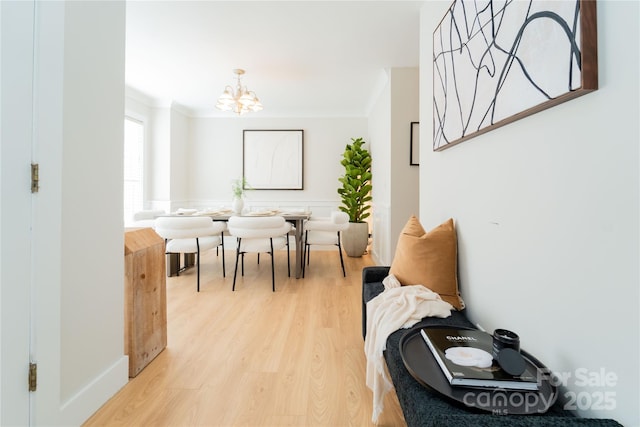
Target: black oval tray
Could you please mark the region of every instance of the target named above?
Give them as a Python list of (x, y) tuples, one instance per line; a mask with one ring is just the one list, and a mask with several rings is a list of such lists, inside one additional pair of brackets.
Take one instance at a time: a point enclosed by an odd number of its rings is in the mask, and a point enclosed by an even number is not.
[(513, 414), (517, 415), (538, 414), (546, 412), (555, 402), (557, 395), (556, 389), (549, 380), (549, 371), (536, 359), (525, 351), (520, 351), (527, 363), (538, 369), (543, 373), (539, 390), (533, 391), (510, 390), (494, 388), (482, 388), (455, 386), (451, 386), (425, 342), (420, 333), (422, 327), (410, 330), (399, 341), (401, 357), (405, 366), (414, 379), (424, 386), (434, 390), (442, 395), (466, 406), (499, 414)]

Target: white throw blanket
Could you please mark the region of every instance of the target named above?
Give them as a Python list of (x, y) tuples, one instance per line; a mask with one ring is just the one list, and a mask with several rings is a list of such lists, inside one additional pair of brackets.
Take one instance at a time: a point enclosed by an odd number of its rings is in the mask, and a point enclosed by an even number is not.
[(386, 394), (393, 386), (387, 374), (383, 354), (388, 336), (398, 329), (411, 327), (426, 316), (445, 318), (451, 316), (452, 305), (442, 300), (439, 295), (421, 285), (401, 286), (395, 276), (391, 275), (384, 279), (385, 290), (366, 304), (367, 318), (365, 345), (365, 354), (367, 358), (366, 375), (366, 385), (373, 391), (373, 409), (372, 420), (375, 424), (383, 410), (383, 401)]

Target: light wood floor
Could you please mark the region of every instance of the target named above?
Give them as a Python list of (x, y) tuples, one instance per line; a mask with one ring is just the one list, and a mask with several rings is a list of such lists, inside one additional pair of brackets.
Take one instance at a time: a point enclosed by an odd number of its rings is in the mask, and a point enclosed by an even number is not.
[[(373, 263), (368, 255), (361, 258), (345, 257), (346, 278), (342, 277), (338, 255), (336, 251), (313, 251), (305, 279), (287, 278), (285, 251), (276, 254), (276, 293), (271, 291), (270, 258), (262, 254), (259, 266), (254, 255), (246, 255), (244, 278), (239, 277), (235, 292), (231, 292), (235, 252), (226, 251), (227, 278), (222, 278), (220, 260), (212, 250), (202, 256), (201, 293), (196, 292), (195, 267), (177, 277), (167, 278), (168, 344), (166, 349), (85, 423), (85, 427), (100, 426), (371, 426), (372, 394), (365, 384), (365, 361), (361, 331), (361, 269)], [(406, 426), (395, 393), (386, 396), (384, 411), (379, 420), (381, 426)]]

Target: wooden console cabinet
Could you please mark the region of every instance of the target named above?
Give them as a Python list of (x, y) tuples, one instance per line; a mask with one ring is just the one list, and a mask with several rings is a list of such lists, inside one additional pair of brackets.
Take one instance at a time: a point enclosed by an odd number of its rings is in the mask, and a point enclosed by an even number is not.
[(164, 240), (150, 228), (142, 228), (125, 232), (125, 333), (125, 352), (129, 357), (129, 377), (134, 377), (158, 355), (167, 345), (166, 289), (165, 262), (165, 248)]

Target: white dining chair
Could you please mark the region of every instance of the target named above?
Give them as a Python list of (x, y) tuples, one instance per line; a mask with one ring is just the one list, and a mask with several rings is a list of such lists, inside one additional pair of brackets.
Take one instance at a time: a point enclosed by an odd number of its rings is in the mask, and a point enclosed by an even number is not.
[(133, 213), (132, 218), (132, 223), (129, 225), (132, 227), (147, 227), (154, 228), (155, 224), (155, 219), (162, 215), (166, 215), (166, 212), (163, 210), (141, 210)]
[(287, 248), (287, 260), (288, 274), (290, 277), (290, 264), (288, 240), (288, 234), (291, 229), (291, 224), (285, 220), (282, 216), (252, 217), (231, 216), (228, 221), (228, 225), (229, 235), (237, 237), (237, 245), (236, 258), (232, 290), (235, 291), (237, 272), (239, 260), (242, 262), (242, 275), (244, 275), (244, 255), (247, 253), (267, 253), (271, 255), (272, 292), (276, 290), (275, 289), (274, 251)]
[(349, 215), (341, 211), (333, 211), (329, 217), (312, 217), (304, 223), (304, 245), (303, 260), (302, 277), (304, 277), (306, 268), (310, 261), (310, 247), (313, 245), (330, 245), (338, 247), (343, 276), (346, 277), (341, 245), (340, 233), (349, 227)]
[[(197, 291), (200, 292), (200, 256), (201, 252), (214, 248), (221, 247), (222, 257), (222, 264), (223, 278), (226, 275), (225, 268), (224, 243), (223, 234), (226, 228), (226, 223), (219, 221), (214, 221), (208, 217), (170, 216), (158, 217), (155, 221), (155, 230), (157, 234), (164, 238), (166, 243), (165, 252), (168, 254), (196, 254), (197, 278)], [(178, 266), (178, 275), (181, 270)]]

